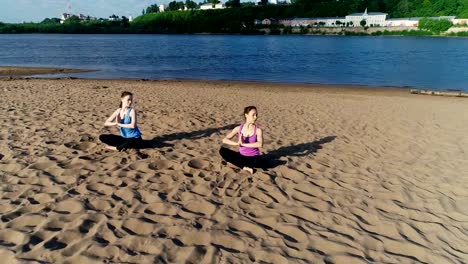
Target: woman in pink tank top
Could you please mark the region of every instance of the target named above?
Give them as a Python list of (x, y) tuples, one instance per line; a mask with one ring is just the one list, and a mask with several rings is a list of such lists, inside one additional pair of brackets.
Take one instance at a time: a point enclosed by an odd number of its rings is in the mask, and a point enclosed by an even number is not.
[[(252, 173), (254, 172), (254, 168), (260, 167), (260, 149), (263, 145), (263, 131), (256, 125), (257, 115), (257, 110), (255, 106), (249, 106), (244, 108), (244, 112), (243, 113), (245, 121), (241, 125), (237, 126), (224, 138), (222, 142), (227, 145), (235, 146), (239, 146), (239, 152), (229, 149), (225, 147), (221, 147), (220, 154), (224, 160)], [(237, 135), (237, 140), (233, 140), (231, 139)]]

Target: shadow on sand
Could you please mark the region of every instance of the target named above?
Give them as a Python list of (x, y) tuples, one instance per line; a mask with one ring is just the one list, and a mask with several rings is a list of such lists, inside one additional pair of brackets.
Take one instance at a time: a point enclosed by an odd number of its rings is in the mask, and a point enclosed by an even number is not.
[[(166, 147), (173, 147), (173, 144), (167, 142), (184, 139), (197, 139), (210, 136), (214, 134), (223, 130), (232, 129), (237, 126), (235, 124), (228, 125), (216, 128), (210, 128), (196, 131), (188, 132), (180, 132), (159, 136), (155, 137), (150, 140), (141, 140), (137, 146), (131, 147), (134, 149), (152, 149)], [(100, 141), (110, 146), (116, 147), (121, 145), (123, 140), (120, 136), (116, 135), (100, 135)]]
[(195, 131), (189, 132), (179, 132), (155, 137), (151, 140), (148, 141), (153, 143), (154, 144), (168, 144), (164, 142), (171, 141), (185, 139), (197, 139), (211, 136), (211, 135), (221, 131), (224, 130), (231, 130), (237, 126), (237, 124), (232, 124), (228, 125), (216, 128), (210, 128), (202, 130)]
[(261, 168), (265, 170), (274, 168), (278, 166), (286, 164), (286, 161), (279, 159), (285, 157), (296, 157), (303, 156), (315, 153), (320, 149), (322, 149), (322, 145), (331, 142), (335, 140), (336, 136), (328, 136), (309, 143), (305, 143), (294, 145), (281, 147), (275, 150), (269, 152), (263, 155), (262, 158), (264, 166)]

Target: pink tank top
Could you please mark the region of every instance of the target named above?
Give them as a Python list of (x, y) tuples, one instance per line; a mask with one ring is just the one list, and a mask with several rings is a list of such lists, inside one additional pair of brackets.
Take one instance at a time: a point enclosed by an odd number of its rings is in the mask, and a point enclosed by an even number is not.
[[(256, 143), (257, 141), (257, 136), (256, 131), (257, 129), (255, 125), (254, 129), (254, 132), (252, 136), (248, 137), (244, 137), (242, 134), (242, 129), (244, 125), (245, 124), (241, 124), (238, 134), (238, 136), (241, 140), (242, 143)], [(239, 150), (240, 154), (244, 156), (256, 156), (260, 155), (260, 151), (259, 148), (242, 147), (242, 145)]]

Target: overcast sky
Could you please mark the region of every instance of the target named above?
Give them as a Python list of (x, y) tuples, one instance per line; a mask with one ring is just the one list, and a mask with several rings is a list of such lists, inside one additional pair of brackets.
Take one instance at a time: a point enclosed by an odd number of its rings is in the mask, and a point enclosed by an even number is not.
[[(81, 14), (104, 18), (114, 14), (120, 16), (131, 16), (135, 17), (141, 14), (143, 9), (152, 4), (166, 4), (173, 0), (84, 0), (0, 0), (0, 21), (9, 23), (30, 22), (40, 22), (45, 18), (60, 17), (63, 12), (70, 12), (76, 14)], [(195, 2), (202, 2), (202, 0), (195, 0)]]

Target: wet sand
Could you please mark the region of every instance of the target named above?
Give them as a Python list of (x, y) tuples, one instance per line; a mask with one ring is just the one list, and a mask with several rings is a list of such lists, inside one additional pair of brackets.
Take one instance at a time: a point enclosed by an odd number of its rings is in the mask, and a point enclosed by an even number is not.
[(24, 76), (44, 74), (57, 74), (74, 73), (94, 71), (95, 70), (77, 69), (60, 68), (44, 67), (24, 67), (4, 66), (0, 66), (0, 77), (13, 77)]

